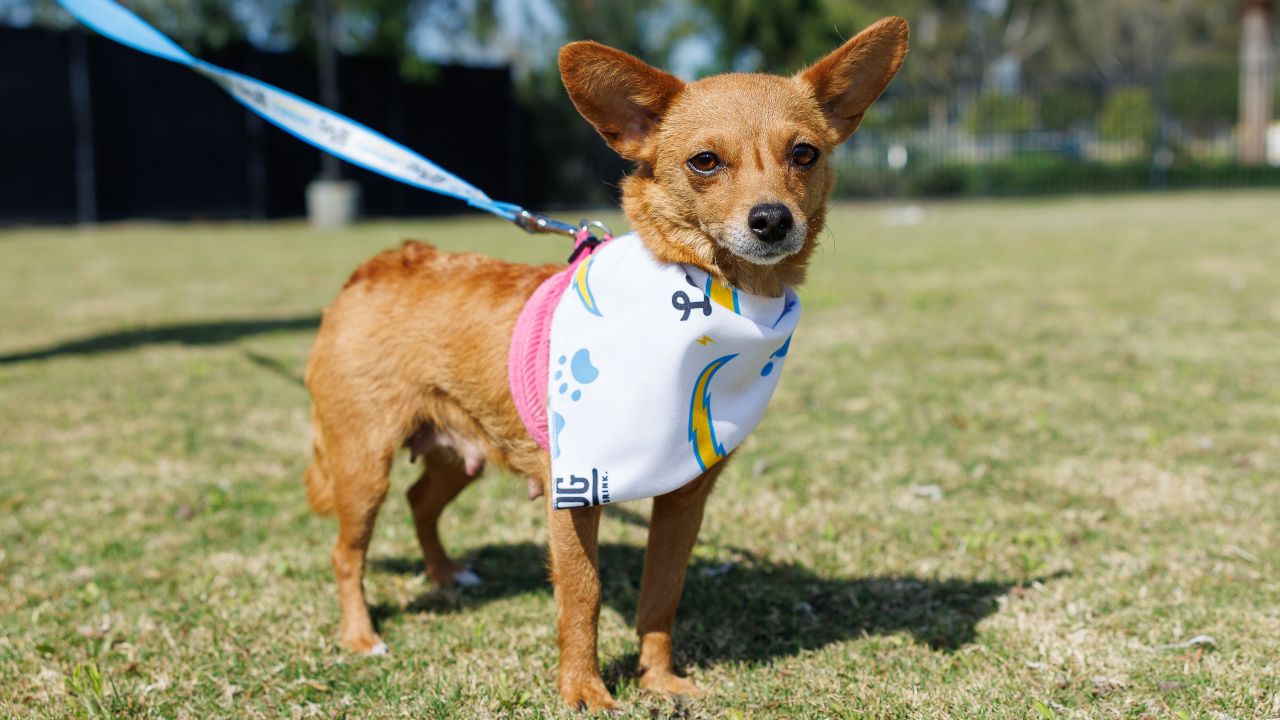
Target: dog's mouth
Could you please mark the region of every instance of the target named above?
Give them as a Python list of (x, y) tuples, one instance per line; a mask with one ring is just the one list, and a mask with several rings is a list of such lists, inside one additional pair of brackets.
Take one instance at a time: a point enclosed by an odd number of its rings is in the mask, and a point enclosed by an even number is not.
[(775, 265), (800, 251), (804, 245), (807, 228), (802, 224), (797, 224), (781, 240), (769, 242), (763, 241), (747, 229), (727, 228), (715, 238), (717, 244), (727, 249), (737, 257), (752, 264), (768, 266)]

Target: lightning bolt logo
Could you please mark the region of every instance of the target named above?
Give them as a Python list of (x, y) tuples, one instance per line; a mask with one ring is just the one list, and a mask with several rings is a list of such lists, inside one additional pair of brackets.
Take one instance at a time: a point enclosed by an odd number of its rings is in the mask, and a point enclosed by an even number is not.
[(696, 342), (704, 347), (710, 343), (716, 342), (708, 335), (704, 335), (695, 341)]
[(721, 368), (738, 355), (734, 354), (718, 358), (705, 367), (698, 375), (691, 397), (688, 433), (694, 454), (703, 472), (726, 456), (724, 447), (716, 439), (712, 416), (710, 384), (713, 376)]
[(579, 264), (575, 272), (572, 284), (577, 295), (582, 302), (587, 311), (597, 316), (602, 316), (588, 282), (588, 275), (591, 267), (596, 259), (595, 254), (585, 261)]

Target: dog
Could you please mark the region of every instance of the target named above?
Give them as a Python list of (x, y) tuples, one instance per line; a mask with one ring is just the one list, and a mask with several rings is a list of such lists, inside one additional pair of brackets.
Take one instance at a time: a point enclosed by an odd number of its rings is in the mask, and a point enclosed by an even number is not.
[[(529, 497), (551, 496), (551, 460), (521, 420), (508, 381), (508, 354), (514, 328), (530, 296), (564, 266), (516, 264), (474, 254), (449, 254), (410, 240), (361, 264), (326, 311), (307, 365), (306, 383), (312, 397), (313, 457), (305, 475), (308, 500), (318, 514), (336, 514), (340, 528), (332, 555), (341, 610), (340, 640), (351, 651), (379, 654), (387, 651), (371, 622), (362, 582), (375, 517), (388, 492), (391, 462), (402, 446), (424, 460), (422, 475), (407, 491), (428, 575), (440, 585), (477, 583), (477, 576), (446, 553), (437, 531), (441, 511), (491, 463), (527, 478)], [(908, 26), (902, 18), (885, 18), (797, 75), (723, 74), (688, 83), (620, 51), (592, 42), (572, 42), (559, 52), (559, 70), (571, 101), (614, 150), (637, 167), (621, 184), (624, 212), (648, 251), (661, 262), (691, 265), (727, 285), (758, 296), (775, 297), (801, 283), (821, 232), (834, 175), (828, 158), (854, 131), (900, 68), (907, 50)], [(727, 457), (686, 485), (654, 498), (637, 617), (640, 688), (667, 694), (699, 694), (699, 690), (673, 667), (671, 634), (689, 559), (709, 495)], [(601, 677), (596, 645), (600, 589), (597, 553), (599, 505), (557, 510), (548, 502), (549, 561), (558, 615), (558, 692), (573, 708), (606, 709), (617, 706)]]

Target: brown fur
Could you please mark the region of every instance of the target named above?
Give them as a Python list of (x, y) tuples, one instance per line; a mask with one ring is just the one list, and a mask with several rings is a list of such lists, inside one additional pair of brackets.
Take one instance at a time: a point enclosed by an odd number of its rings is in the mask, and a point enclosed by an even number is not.
[[(357, 268), (325, 315), (308, 364), (306, 380), (313, 399), (313, 460), (305, 475), (308, 499), (317, 513), (338, 515), (339, 535), (332, 557), (338, 581), (343, 645), (363, 653), (383, 647), (372, 626), (362, 587), (365, 557), (378, 509), (388, 493), (388, 474), (394, 454), (404, 445), (425, 459), (422, 477), (407, 491), (428, 573), (445, 585), (460, 571), (441, 546), (436, 523), (443, 508), (491, 462), (527, 477), (531, 497), (549, 488), (551, 462), (524, 430), (507, 387), (507, 353), (515, 321), (529, 295), (559, 267), (520, 265), (472, 254), (445, 254), (421, 243), (407, 242), (400, 249), (383, 252)], [(775, 296), (801, 281), (825, 219), (826, 199), (834, 177), (824, 158), (850, 134), (902, 64), (908, 31), (903, 20), (891, 17), (871, 27), (793, 79), (763, 75), (723, 75), (688, 84), (618, 51), (593, 43), (573, 43), (561, 50), (560, 65), (566, 88), (578, 109), (619, 153), (637, 163), (637, 171), (623, 182), (623, 208), (632, 224), (658, 258), (695, 265), (748, 292)], [(688, 485), (654, 500), (637, 618), (642, 689), (691, 694), (695, 686), (677, 675), (671, 661), (671, 630), (706, 499), (725, 461)], [(601, 679), (595, 645), (600, 595), (597, 560), (599, 507), (554, 511), (548, 507), (550, 562), (558, 609), (559, 690), (570, 705), (604, 709), (616, 705)], [(750, 208), (761, 203), (783, 203), (796, 217), (795, 250), (767, 265), (743, 249), (753, 236), (743, 231)], [(690, 171), (685, 161), (702, 151), (716, 152), (723, 169), (706, 177)], [(801, 141), (820, 149), (819, 160), (808, 168), (790, 163), (792, 148)]]

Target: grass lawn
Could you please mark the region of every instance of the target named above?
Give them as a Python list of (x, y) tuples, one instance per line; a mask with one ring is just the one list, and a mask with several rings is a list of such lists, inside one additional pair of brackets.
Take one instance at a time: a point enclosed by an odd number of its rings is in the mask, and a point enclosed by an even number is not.
[[(636, 687), (634, 618), (648, 505), (642, 501), (605, 510), (600, 662), (628, 717), (1278, 718), (1280, 710), (1280, 193), (1203, 194), (937, 205), (919, 225), (892, 226), (879, 206), (838, 207), (803, 295), (807, 311), (772, 410), (729, 468), (711, 500), (677, 623), (677, 657), (709, 696), (681, 702), (646, 696)], [(414, 474), (406, 456), (398, 465), (373, 544), (367, 586), (390, 656), (356, 658), (336, 648), (337, 605), (329, 555), (337, 524), (309, 514), (301, 481), (309, 450), (308, 398), (299, 381), (321, 309), (361, 259), (408, 236), (512, 258), (552, 261), (565, 253), (561, 240), (530, 238), (490, 219), (368, 223), (341, 233), (317, 235), (301, 224), (117, 225), (94, 230), (38, 229), (0, 232), (0, 717), (568, 717), (555, 691), (554, 601), (544, 573), (544, 511), (512, 476), (481, 481), (445, 514), (445, 543), (487, 579), (480, 589), (441, 590), (425, 579), (403, 492)]]

